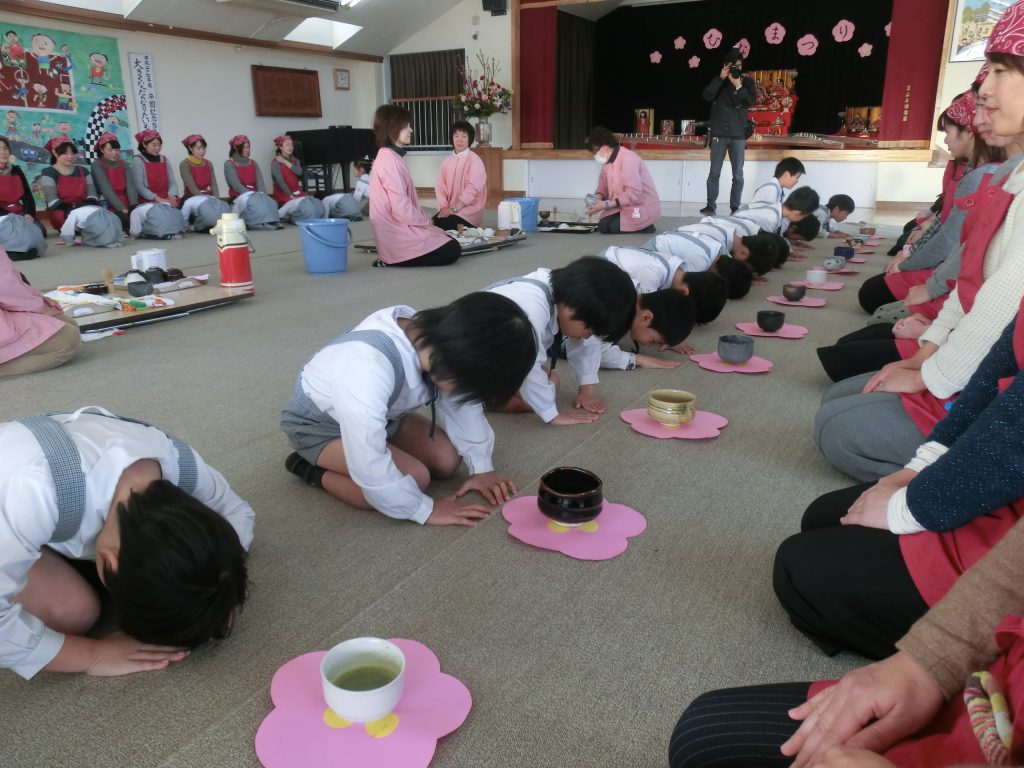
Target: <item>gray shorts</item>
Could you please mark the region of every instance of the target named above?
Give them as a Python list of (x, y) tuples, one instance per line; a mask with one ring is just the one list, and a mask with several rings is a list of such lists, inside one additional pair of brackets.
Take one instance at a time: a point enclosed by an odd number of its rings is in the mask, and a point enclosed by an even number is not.
[[(300, 381), (297, 380), (292, 397), (281, 412), (279, 423), (286, 435), (293, 450), (308, 462), (315, 464), (321, 452), (330, 442), (340, 439), (340, 426), (337, 421), (319, 409), (302, 389)], [(401, 419), (388, 419), (386, 427), (386, 437), (389, 442), (397, 435)]]

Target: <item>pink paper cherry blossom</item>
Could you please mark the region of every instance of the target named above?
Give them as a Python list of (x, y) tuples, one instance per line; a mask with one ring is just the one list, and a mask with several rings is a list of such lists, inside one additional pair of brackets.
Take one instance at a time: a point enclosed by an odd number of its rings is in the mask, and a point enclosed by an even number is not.
[(623, 411), (619, 416), (636, 432), (643, 435), (659, 439), (673, 439), (696, 440), (715, 438), (721, 434), (721, 429), (728, 425), (728, 419), (717, 414), (700, 410), (696, 411), (693, 420), (678, 427), (672, 428), (663, 425), (651, 418), (646, 408)]
[(838, 42), (846, 42), (852, 39), (855, 29), (855, 25), (850, 21), (843, 19), (838, 22), (832, 29), (833, 38)]
[(782, 43), (786, 34), (786, 29), (780, 22), (773, 22), (764, 31), (766, 41), (770, 44), (775, 45)]
[(890, 37), (891, 33), (891, 28), (892, 24), (891, 21), (885, 25), (884, 30), (887, 37)]
[(744, 38), (737, 43), (735, 47), (739, 49), (741, 54), (744, 59), (748, 58), (751, 49), (751, 45), (748, 39)]
[(270, 692), (274, 707), (260, 725), (255, 738), (255, 749), (260, 762), (267, 768), (289, 768), (293, 766), (343, 768), (426, 768), (433, 758), (438, 739), (457, 729), (465, 720), (471, 708), (472, 698), (466, 686), (455, 677), (442, 673), (436, 655), (423, 644), (409, 639), (391, 638), (391, 642), (400, 647), (406, 659), (406, 673), (403, 696), (392, 714), (374, 723), (351, 724), (337, 716), (324, 702), (319, 667), (325, 651), (304, 654), (284, 664), (274, 675)]
[(703, 369), (718, 373), (730, 373), (753, 374), (768, 373), (773, 367), (773, 363), (764, 358), (755, 355), (745, 363), (737, 364), (728, 363), (722, 360), (716, 352), (691, 355), (690, 360), (696, 363)]
[(812, 34), (806, 34), (797, 40), (796, 46), (797, 44), (798, 53), (803, 56), (811, 56), (816, 53), (819, 43), (818, 39)]
[(700, 66), (701, 60), (699, 56), (693, 56), (688, 60), (689, 68), (696, 68)]
[(651, 63), (656, 64), (660, 63), (662, 59), (662, 55), (659, 51), (655, 51), (650, 54), (650, 59)]
[(594, 520), (576, 527), (563, 526), (549, 519), (539, 511), (536, 496), (527, 496), (514, 499), (503, 506), (501, 515), (510, 525), (508, 532), (511, 536), (534, 547), (556, 551), (573, 558), (583, 560), (606, 560), (617, 556), (628, 548), (628, 539), (643, 532), (647, 526), (647, 521), (641, 513), (625, 505), (605, 501), (600, 515)]
[(871, 56), (873, 49), (872, 44), (868, 43), (864, 43), (858, 48), (858, 52), (861, 57), (864, 58)]
[(712, 28), (707, 31), (703, 37), (703, 41), (707, 49), (712, 50), (718, 48), (722, 41), (723, 37), (722, 33), (716, 28)]
[(681, 36), (674, 39), (674, 46), (676, 50), (682, 50), (686, 44), (686, 39)]

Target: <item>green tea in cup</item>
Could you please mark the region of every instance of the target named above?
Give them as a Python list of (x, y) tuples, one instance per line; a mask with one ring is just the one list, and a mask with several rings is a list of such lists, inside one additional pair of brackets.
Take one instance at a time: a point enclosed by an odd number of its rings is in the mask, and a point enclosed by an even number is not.
[(329, 677), (330, 682), (337, 687), (351, 691), (368, 691), (383, 687), (396, 679), (399, 673), (399, 668), (387, 665), (369, 664), (341, 670)]

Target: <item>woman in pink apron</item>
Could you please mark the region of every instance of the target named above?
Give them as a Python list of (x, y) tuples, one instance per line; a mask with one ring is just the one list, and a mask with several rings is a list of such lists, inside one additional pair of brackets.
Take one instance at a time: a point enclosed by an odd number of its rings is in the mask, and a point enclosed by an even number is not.
[(452, 126), (449, 136), (454, 150), (443, 162), (435, 184), (437, 211), (433, 218), (433, 224), (445, 230), (457, 229), (459, 225), (466, 227), (481, 227), (487, 195), (487, 176), (483, 161), (470, 148), (475, 137), (475, 130), (469, 122), (457, 121)]
[(224, 165), (224, 173), (228, 188), (229, 200), (235, 213), (242, 217), (248, 229), (263, 230), (274, 230), (284, 228), (280, 223), (277, 202), (266, 193), (266, 187), (258, 165), (251, 157), (251, 142), (247, 136), (240, 134), (229, 140), (230, 154)]
[(408, 144), (412, 139), (411, 116), (408, 110), (394, 105), (382, 105), (375, 112), (374, 129), (379, 150), (374, 161), (370, 184), (370, 222), (379, 258), (373, 266), (445, 266), (455, 263), (462, 253), (459, 243), (433, 224), (420, 206), (411, 174), (403, 159)]
[(9, 143), (5, 137), (0, 136), (0, 248), (6, 250), (8, 257), (13, 261), (26, 260), (41, 256), (46, 252), (45, 229), (35, 218), (35, 200), (28, 182), (21, 168), (13, 163)]
[(140, 203), (130, 214), (130, 232), (133, 237), (162, 240), (183, 238), (186, 227), (184, 217), (179, 209), (181, 204), (177, 184), (166, 157), (161, 154), (162, 138), (157, 130), (148, 129), (135, 134), (138, 145), (138, 152), (132, 160), (130, 170)]
[(595, 159), (602, 166), (595, 195), (596, 201), (587, 208), (588, 215), (600, 214), (598, 231), (604, 234), (635, 233), (655, 233), (654, 223), (661, 217), (660, 201), (652, 178), (641, 158), (634, 152), (620, 145), (612, 132), (598, 125), (590, 132), (589, 143)]

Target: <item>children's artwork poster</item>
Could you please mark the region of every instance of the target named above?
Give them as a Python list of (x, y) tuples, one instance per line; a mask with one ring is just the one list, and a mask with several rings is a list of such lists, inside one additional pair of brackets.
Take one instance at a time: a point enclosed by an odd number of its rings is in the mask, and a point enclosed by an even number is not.
[(131, 89), (135, 105), (137, 131), (150, 130), (159, 130), (159, 115), (155, 84), (155, 70), (152, 56), (146, 53), (128, 52), (128, 59)]
[(950, 48), (949, 61), (956, 62), (984, 61), (985, 57), (985, 48), (992, 31), (1010, 4), (1004, 0), (958, 0), (955, 12), (953, 30), (953, 38)]
[(13, 159), (21, 165), (31, 182), (51, 161), (45, 145), (53, 136), (62, 135), (72, 139), (79, 150), (78, 163), (85, 165), (94, 157), (93, 144), (105, 132), (114, 133), (125, 146), (130, 146), (125, 90), (116, 38), (10, 23), (0, 20), (0, 114), (2, 118), (2, 133), (10, 143)]

